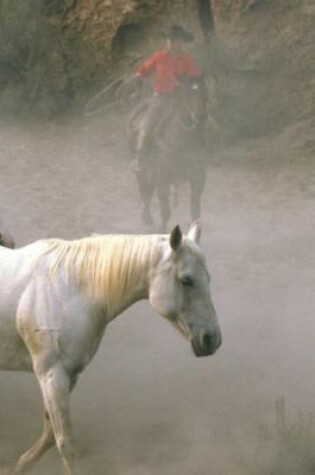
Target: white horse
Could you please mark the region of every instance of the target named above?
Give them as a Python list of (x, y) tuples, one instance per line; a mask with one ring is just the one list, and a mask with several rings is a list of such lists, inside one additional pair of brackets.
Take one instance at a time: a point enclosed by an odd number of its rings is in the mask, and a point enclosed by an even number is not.
[(73, 441), (69, 411), (69, 394), (75, 385), (79, 374), (93, 358), (108, 323), (129, 306), (140, 299), (148, 299), (155, 310), (173, 324), (191, 343), (196, 356), (212, 355), (221, 344), (221, 334), (209, 289), (209, 276), (204, 258), (198, 245), (200, 234), (200, 224), (194, 223), (185, 237), (177, 225), (170, 235), (108, 236), (95, 236), (73, 241), (66, 241), (54, 239), (42, 240), (15, 250), (0, 247), (0, 370), (33, 371), (38, 379), (43, 399), (44, 409), (43, 431), (37, 442), (20, 457), (12, 473), (19, 474), (29, 469), (47, 449), (56, 444), (63, 463), (64, 473), (68, 475), (76, 473)]

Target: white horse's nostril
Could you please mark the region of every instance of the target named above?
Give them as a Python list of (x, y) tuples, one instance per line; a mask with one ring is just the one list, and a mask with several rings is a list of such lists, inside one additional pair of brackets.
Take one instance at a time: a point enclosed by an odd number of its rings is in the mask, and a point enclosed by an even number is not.
[(191, 340), (192, 347), (196, 356), (206, 356), (214, 354), (220, 345), (221, 343), (221, 338), (219, 333), (218, 335), (215, 331), (205, 330), (200, 330), (195, 333), (195, 338)]
[(214, 338), (209, 333), (205, 333), (202, 338), (202, 344), (203, 348), (207, 349), (212, 347), (214, 340)]

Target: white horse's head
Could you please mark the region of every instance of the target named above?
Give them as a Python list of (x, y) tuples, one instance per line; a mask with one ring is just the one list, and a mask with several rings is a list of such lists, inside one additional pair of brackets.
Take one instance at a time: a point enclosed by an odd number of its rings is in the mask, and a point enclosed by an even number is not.
[(183, 236), (179, 226), (174, 227), (169, 240), (165, 245), (162, 252), (162, 256), (152, 274), (151, 279), (149, 300), (152, 306), (156, 311), (171, 322), (191, 343), (195, 356), (205, 356), (213, 354), (221, 344), (221, 333), (216, 314), (211, 298), (209, 286), (209, 275), (204, 257), (199, 247), (201, 231), (200, 223), (196, 222), (190, 228), (187, 236)]

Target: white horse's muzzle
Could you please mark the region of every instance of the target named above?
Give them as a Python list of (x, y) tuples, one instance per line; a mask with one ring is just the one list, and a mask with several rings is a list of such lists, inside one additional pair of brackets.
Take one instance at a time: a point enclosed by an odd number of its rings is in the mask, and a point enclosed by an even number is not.
[(208, 327), (198, 326), (197, 327), (193, 326), (191, 328), (191, 335), (192, 333), (191, 343), (195, 356), (199, 357), (204, 356), (208, 356), (214, 354), (220, 346), (222, 342), (222, 338), (221, 333), (219, 329), (213, 330)]

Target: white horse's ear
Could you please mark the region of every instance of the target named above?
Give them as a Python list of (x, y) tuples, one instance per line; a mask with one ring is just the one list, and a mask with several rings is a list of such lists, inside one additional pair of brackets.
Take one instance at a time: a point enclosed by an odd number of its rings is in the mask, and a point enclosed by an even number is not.
[(189, 239), (190, 239), (199, 244), (200, 241), (202, 228), (201, 227), (201, 222), (198, 220), (191, 224), (191, 225), (187, 235)]
[(170, 235), (170, 244), (171, 248), (175, 251), (178, 249), (181, 244), (182, 240), (182, 232), (179, 226), (180, 225), (176, 225), (172, 231)]

